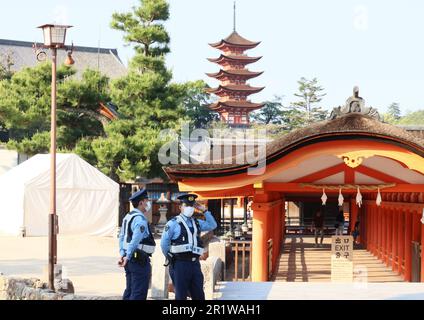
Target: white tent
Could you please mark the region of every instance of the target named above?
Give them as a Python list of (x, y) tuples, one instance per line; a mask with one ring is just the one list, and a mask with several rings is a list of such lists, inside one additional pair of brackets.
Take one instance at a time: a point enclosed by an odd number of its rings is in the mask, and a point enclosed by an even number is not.
[[(75, 154), (57, 154), (56, 172), (57, 176), (57, 211), (59, 222), (59, 235), (80, 235), (113, 236), (118, 224), (119, 202), (119, 185), (115, 182)], [(45, 236), (48, 232), (48, 219), (50, 199), (50, 155), (38, 154), (0, 176), (0, 235), (19, 235), (23, 227), (27, 236)]]

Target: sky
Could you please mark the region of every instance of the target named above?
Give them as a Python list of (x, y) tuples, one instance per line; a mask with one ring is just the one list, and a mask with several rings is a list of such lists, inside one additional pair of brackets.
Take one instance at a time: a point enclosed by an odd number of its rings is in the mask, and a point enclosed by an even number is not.
[[(403, 114), (424, 108), (424, 44), (423, 40), (424, 30), (424, 1), (420, 0), (270, 0), (238, 0), (236, 26), (238, 33), (249, 40), (262, 42), (258, 47), (247, 52), (251, 56), (264, 56), (261, 60), (249, 66), (251, 70), (265, 72), (261, 76), (250, 81), (250, 85), (267, 87), (261, 92), (250, 97), (255, 102), (270, 100), (276, 96), (283, 96), (283, 101), (286, 105), (295, 100), (294, 94), (297, 89), (297, 81), (302, 77), (310, 78), (317, 77), (327, 94), (321, 104), (328, 110), (343, 104), (352, 93), (353, 86), (359, 85), (361, 95), (368, 105), (378, 108), (383, 113), (392, 102), (399, 102)], [(72, 40), (75, 45), (96, 47), (117, 48), (121, 58), (126, 64), (133, 54), (132, 48), (124, 45), (121, 31), (113, 30), (109, 27), (112, 13), (129, 11), (139, 0), (17, 0), (11, 1), (1, 0), (0, 19), (0, 38), (27, 41), (42, 41), (42, 32), (35, 27), (42, 24), (52, 22), (73, 24), (67, 38), (69, 44)], [(170, 20), (165, 23), (171, 38), (171, 52), (167, 57), (167, 65), (173, 72), (174, 80), (179, 82), (203, 79), (211, 86), (217, 86), (217, 81), (207, 77), (204, 73), (218, 71), (218, 66), (205, 59), (219, 56), (219, 51), (207, 45), (230, 35), (233, 27), (233, 0), (170, 0)]]

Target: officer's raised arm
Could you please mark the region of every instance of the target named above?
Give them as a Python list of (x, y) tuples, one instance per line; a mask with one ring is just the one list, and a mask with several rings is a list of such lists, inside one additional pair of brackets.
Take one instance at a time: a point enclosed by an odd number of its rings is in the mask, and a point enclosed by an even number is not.
[(217, 228), (217, 224), (213, 216), (210, 211), (207, 210), (203, 205), (197, 204), (196, 203), (196, 208), (202, 211), (205, 217), (205, 220), (199, 219), (198, 220), (201, 230), (202, 231), (209, 231), (213, 230)]

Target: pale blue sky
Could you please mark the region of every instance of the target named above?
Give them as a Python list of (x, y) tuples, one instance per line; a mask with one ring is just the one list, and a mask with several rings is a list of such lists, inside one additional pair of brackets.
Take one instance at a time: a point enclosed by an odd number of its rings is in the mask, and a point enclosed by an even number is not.
[[(237, 31), (249, 40), (262, 41), (260, 46), (248, 52), (251, 55), (262, 55), (263, 59), (250, 66), (252, 70), (266, 71), (262, 76), (251, 81), (252, 85), (267, 86), (263, 92), (252, 96), (253, 101), (271, 100), (274, 95), (284, 95), (286, 103), (293, 100), (297, 80), (302, 76), (310, 78), (317, 77), (328, 93), (322, 104), (329, 109), (342, 104), (351, 93), (354, 85), (359, 85), (361, 96), (366, 99), (367, 103), (384, 111), (391, 102), (399, 102), (403, 112), (424, 108), (423, 82), (424, 66), (424, 1), (418, 0), (342, 0), (237, 0)], [(15, 0), (2, 2), (0, 14), (0, 38), (40, 42), (42, 38), (41, 32), (34, 27), (47, 22), (65, 22), (75, 26), (69, 34), (68, 42), (74, 41), (75, 45), (97, 46), (99, 39), (102, 47), (118, 48), (122, 60), (126, 61), (131, 57), (132, 49), (124, 47), (121, 33), (108, 28), (113, 11), (127, 11), (138, 0), (45, 0), (33, 1)], [(167, 63), (172, 70), (176, 81), (204, 79), (211, 85), (216, 85), (216, 81), (205, 76), (205, 72), (218, 71), (218, 66), (207, 61), (206, 57), (215, 57), (220, 52), (208, 46), (208, 42), (215, 42), (232, 32), (232, 0), (170, 0), (171, 18), (166, 26), (171, 36), (171, 53), (167, 58)]]

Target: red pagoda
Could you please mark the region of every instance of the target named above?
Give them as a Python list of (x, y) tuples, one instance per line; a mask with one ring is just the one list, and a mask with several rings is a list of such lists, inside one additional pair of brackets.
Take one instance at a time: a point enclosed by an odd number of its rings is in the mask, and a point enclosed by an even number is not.
[(207, 75), (220, 81), (220, 85), (216, 88), (207, 89), (207, 92), (215, 94), (220, 97), (219, 101), (209, 106), (211, 110), (218, 112), (222, 121), (234, 126), (247, 126), (249, 123), (249, 113), (264, 106), (264, 103), (254, 103), (247, 99), (249, 95), (260, 92), (265, 87), (253, 87), (247, 84), (247, 80), (254, 78), (262, 74), (264, 72), (253, 72), (248, 70), (246, 66), (259, 60), (262, 57), (249, 57), (244, 52), (249, 49), (255, 48), (261, 42), (253, 42), (246, 39), (239, 35), (235, 30), (226, 38), (219, 42), (210, 44), (214, 48), (221, 50), (222, 54), (217, 59), (208, 59), (209, 61), (217, 63), (221, 66), (221, 70), (216, 73), (207, 73)]

